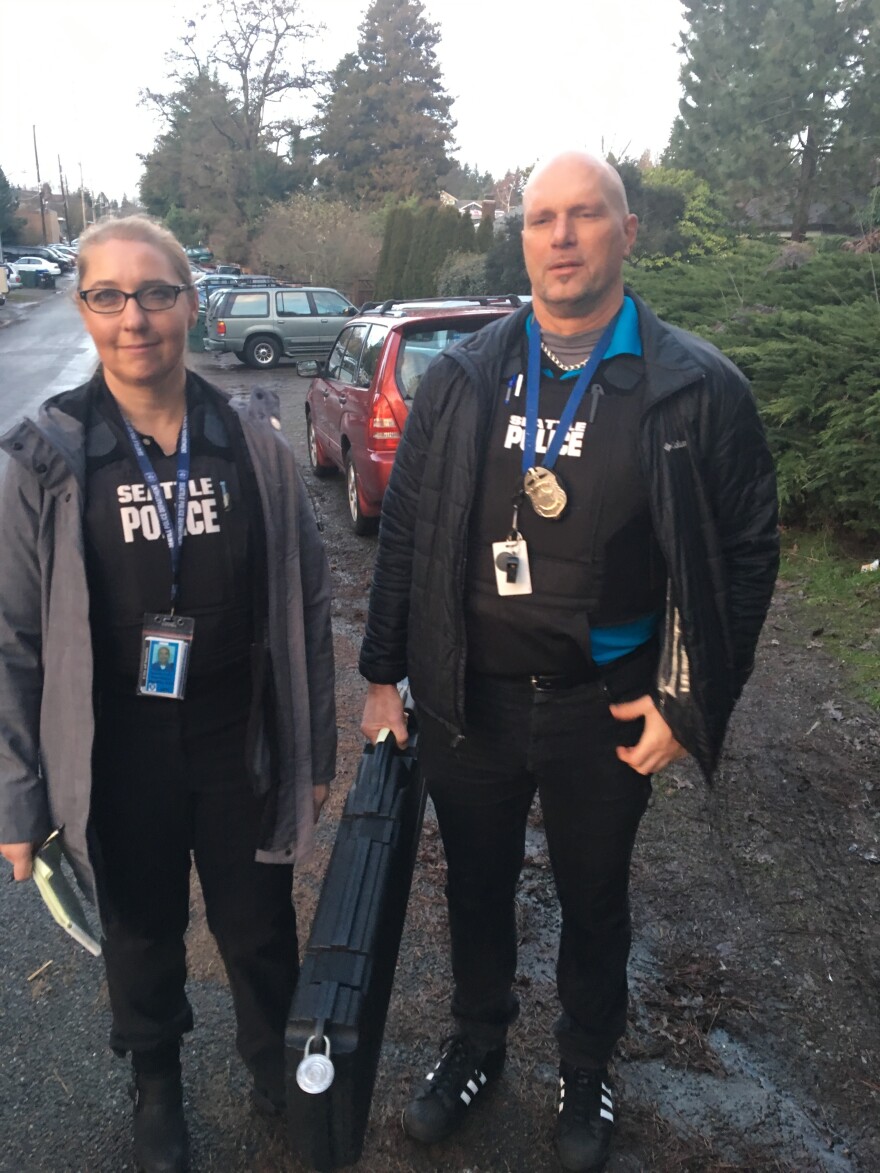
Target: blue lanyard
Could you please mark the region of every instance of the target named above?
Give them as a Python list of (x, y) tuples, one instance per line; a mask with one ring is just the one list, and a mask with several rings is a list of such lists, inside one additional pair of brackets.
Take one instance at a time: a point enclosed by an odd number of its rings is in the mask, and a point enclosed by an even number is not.
[[(553, 469), (589, 383), (610, 345), (619, 316), (619, 311), (606, 327), (593, 349), (589, 360), (577, 379), (555, 430), (554, 435), (542, 462), (542, 467)], [(541, 343), (540, 326), (533, 316), (529, 329), (528, 373), (526, 399), (526, 423), (522, 465), (523, 475), (536, 464), (537, 434), (541, 371)]]
[(186, 530), (186, 524), (190, 459), (188, 413), (185, 413), (180, 433), (177, 474), (176, 515), (176, 526), (173, 526), (160, 482), (138, 434), (124, 413), (123, 417), (141, 473), (152, 496), (157, 512), (160, 524), (171, 555), (172, 573), (171, 608), (172, 614), (179, 592), (179, 573), (181, 550)]

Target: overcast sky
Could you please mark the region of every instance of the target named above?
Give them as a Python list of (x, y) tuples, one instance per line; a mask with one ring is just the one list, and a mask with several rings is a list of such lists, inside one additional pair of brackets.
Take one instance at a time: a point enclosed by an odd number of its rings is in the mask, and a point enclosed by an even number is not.
[[(447, 90), (455, 99), (457, 159), (496, 174), (571, 146), (638, 156), (647, 148), (656, 156), (666, 145), (679, 98), (677, 45), (683, 22), (679, 0), (630, 0), (624, 5), (605, 0), (538, 0), (528, 5), (501, 0), (425, 0), (427, 16), (441, 26), (438, 54)], [(139, 104), (139, 90), (165, 87), (165, 52), (174, 46), (186, 16), (197, 10), (193, 0), (40, 0), (39, 5), (0, 0), (0, 44), (4, 48), (0, 95), (0, 164), (11, 183), (29, 187), (36, 182), (32, 127), (36, 123), (41, 175), (57, 192), (59, 153), (71, 190), (79, 187), (80, 164), (86, 187), (114, 199), (136, 194), (141, 168), (137, 155), (149, 152), (159, 128), (154, 116)], [(327, 69), (357, 45), (357, 29), (370, 0), (303, 0), (304, 9), (328, 26), (310, 53)]]

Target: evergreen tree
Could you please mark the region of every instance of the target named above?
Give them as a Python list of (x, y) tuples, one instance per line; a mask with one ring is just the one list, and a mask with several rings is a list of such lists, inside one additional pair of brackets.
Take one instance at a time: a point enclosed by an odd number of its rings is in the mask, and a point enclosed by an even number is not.
[(19, 202), (17, 192), (10, 185), (1, 167), (0, 169), (0, 239), (10, 244), (17, 240), (20, 229), (25, 222), (22, 218), (15, 215)]
[(451, 99), (444, 91), (435, 52), (440, 30), (425, 19), (422, 0), (373, 0), (359, 29), (360, 39), (356, 51), (345, 56), (330, 75), (330, 92), (323, 101), (319, 122), (319, 144), (325, 157), (317, 167), (321, 184), (346, 198), (379, 203), (389, 194), (402, 198), (412, 195), (434, 197), (439, 187), (439, 178), (450, 170), (446, 150), (452, 136)]
[(474, 251), (477, 247), (476, 231), (469, 215), (458, 214), (458, 228), (455, 235), (455, 250), (466, 252)]
[(415, 216), (412, 208), (404, 206), (396, 209), (388, 216), (379, 269), (376, 280), (376, 296), (380, 299), (402, 296), (403, 280), (415, 228)]
[(476, 164), (472, 167), (468, 164), (461, 165), (457, 160), (453, 160), (448, 172), (439, 178), (439, 185), (440, 189), (452, 195), (457, 199), (480, 199), (487, 193), (493, 191), (496, 182), (490, 172), (481, 172)]
[(880, 124), (875, 116), (880, 102), (880, 0), (683, 0), (689, 30), (683, 35), (681, 80), (685, 93), (664, 162), (695, 172), (742, 204), (757, 195), (774, 195), (790, 210), (793, 240), (805, 239), (811, 205), (817, 198), (861, 204), (876, 179), (877, 158), (880, 154)]
[(525, 268), (521, 239), (523, 223), (521, 215), (513, 215), (504, 220), (502, 232), (495, 236), (492, 247), (486, 255), (486, 286), (493, 294), (526, 294), (531, 290), (530, 281)]
[(173, 214), (174, 227), (188, 245), (205, 241), (215, 233), (246, 232), (269, 203), (284, 199), (298, 184), (295, 170), (265, 144), (248, 151), (239, 133), (240, 106), (229, 88), (212, 75), (201, 73), (183, 80), (181, 89), (163, 99), (167, 130), (157, 140), (151, 152), (143, 157), (144, 171), (140, 186), (141, 202), (151, 214), (168, 219)]
[(175, 231), (185, 231), (182, 238), (187, 245), (206, 240), (217, 223), (232, 208), (240, 219), (246, 215), (248, 191), (242, 166), (243, 159), (237, 147), (234, 122), (235, 104), (226, 86), (207, 73), (200, 73), (184, 80), (180, 90), (164, 98), (164, 112), (168, 130), (157, 139), (152, 151), (143, 158), (144, 172), (140, 186), (141, 200), (149, 213), (165, 218), (175, 209)]
[[(175, 87), (171, 93), (143, 92), (143, 101), (156, 107), (165, 122), (164, 130), (144, 160), (145, 172), (141, 185), (142, 200), (150, 213), (167, 217), (175, 208), (174, 221), (190, 240), (194, 232), (201, 240), (218, 233), (224, 244), (243, 255), (247, 250), (247, 236), (268, 204), (312, 183), (312, 145), (300, 126), (288, 119), (272, 118), (281, 97), (315, 85), (314, 68), (308, 61), (291, 67), (288, 60), (292, 49), (313, 36), (316, 30), (301, 19), (301, 0), (232, 0), (227, 6), (202, 5), (200, 18), (189, 20), (178, 50), (171, 54)], [(203, 49), (204, 30), (210, 30), (214, 40)]]
[(409, 251), (400, 286), (400, 297), (412, 298), (431, 296), (433, 292), (435, 269), (439, 267), (438, 252), (442, 227), (439, 217), (442, 210), (433, 205), (419, 209), (415, 216)]
[(485, 210), (481, 219), (475, 235), (476, 248), (479, 252), (484, 253), (488, 252), (492, 245), (494, 238), (494, 210)]
[(383, 237), (378, 261), (374, 288), (377, 296), (383, 296), (380, 292), (394, 282), (389, 282), (391, 250), (391, 245), (394, 238), (394, 228), (400, 212), (400, 207), (393, 207), (388, 210), (385, 219)]

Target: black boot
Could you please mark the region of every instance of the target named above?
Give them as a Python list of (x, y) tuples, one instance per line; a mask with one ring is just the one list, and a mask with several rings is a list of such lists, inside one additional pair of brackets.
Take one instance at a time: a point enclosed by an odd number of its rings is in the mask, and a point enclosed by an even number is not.
[(140, 1173), (186, 1173), (189, 1169), (189, 1143), (183, 1108), (182, 1084), (180, 1070), (171, 1073), (156, 1075), (137, 1073), (131, 1091), (134, 1102), (134, 1149), (136, 1166)]

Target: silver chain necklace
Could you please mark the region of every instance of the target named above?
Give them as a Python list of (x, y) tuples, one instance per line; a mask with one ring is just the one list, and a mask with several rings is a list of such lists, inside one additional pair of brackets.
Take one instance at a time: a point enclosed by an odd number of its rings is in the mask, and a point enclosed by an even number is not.
[(579, 363), (573, 364), (566, 364), (562, 362), (546, 344), (542, 340), (541, 345), (541, 349), (546, 356), (562, 371), (567, 373), (578, 370), (585, 366), (589, 360), (589, 356)]

